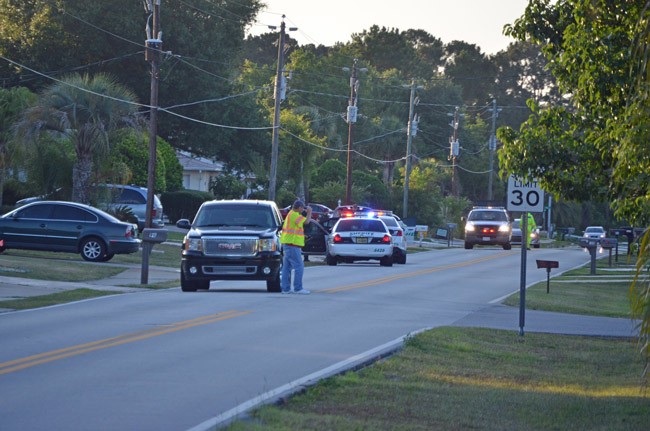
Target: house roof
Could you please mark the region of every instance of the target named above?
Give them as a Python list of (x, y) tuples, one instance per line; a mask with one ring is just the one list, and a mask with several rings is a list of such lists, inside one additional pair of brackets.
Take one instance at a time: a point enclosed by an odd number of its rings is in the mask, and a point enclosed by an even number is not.
[(216, 162), (207, 158), (203, 157), (195, 156), (183, 151), (179, 151), (177, 155), (179, 161), (184, 171), (203, 171), (222, 172), (223, 170), (224, 164), (220, 162)]

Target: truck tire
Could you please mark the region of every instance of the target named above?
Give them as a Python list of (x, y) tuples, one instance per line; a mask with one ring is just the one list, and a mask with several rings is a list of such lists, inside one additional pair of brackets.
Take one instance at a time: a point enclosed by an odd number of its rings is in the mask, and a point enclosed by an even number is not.
[(266, 281), (267, 287), (267, 292), (276, 293), (281, 291), (280, 272), (279, 270), (276, 276), (273, 280), (268, 280)]
[(193, 292), (197, 291), (199, 287), (197, 282), (195, 281), (187, 280), (182, 270), (180, 280), (181, 284), (181, 288), (183, 292)]

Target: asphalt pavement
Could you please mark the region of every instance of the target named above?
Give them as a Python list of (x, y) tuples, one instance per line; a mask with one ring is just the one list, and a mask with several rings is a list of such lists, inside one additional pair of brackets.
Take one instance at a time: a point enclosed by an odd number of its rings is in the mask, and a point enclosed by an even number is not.
[[(105, 279), (82, 282), (83, 283), (39, 280), (7, 276), (0, 276), (0, 301), (23, 298), (82, 288), (128, 293), (148, 291), (141, 285), (142, 275), (141, 265), (116, 265), (127, 268), (122, 273)], [(632, 337), (638, 335), (638, 322), (625, 318), (610, 318), (530, 310), (524, 310), (524, 332), (533, 332), (616, 337)], [(494, 303), (454, 323), (458, 326), (486, 327), (490, 328), (521, 331), (520, 311), (518, 307), (511, 307)], [(149, 266), (147, 276), (148, 283), (156, 283), (176, 281), (180, 284), (180, 270), (176, 268)], [(13, 310), (0, 308), (0, 313)]]

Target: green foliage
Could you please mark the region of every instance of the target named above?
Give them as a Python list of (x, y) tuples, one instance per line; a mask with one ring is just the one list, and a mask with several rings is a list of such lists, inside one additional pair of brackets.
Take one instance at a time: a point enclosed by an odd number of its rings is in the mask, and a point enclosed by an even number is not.
[(129, 206), (124, 205), (122, 206), (118, 206), (107, 211), (109, 213), (115, 217), (119, 220), (130, 223), (137, 224), (138, 222), (137, 218)]
[(375, 175), (366, 172), (354, 170), (352, 173), (352, 184), (360, 191), (361, 195), (356, 197), (355, 202), (359, 204), (369, 206), (375, 208), (386, 208), (389, 203), (389, 191), (380, 179)]
[[(323, 204), (331, 208), (336, 208), (339, 202), (344, 203), (346, 192), (346, 186), (345, 181), (329, 181), (327, 182), (317, 184), (322, 184), (322, 186), (314, 187), (311, 188), (311, 201)], [(353, 200), (355, 200), (353, 196), (360, 194), (359, 190), (353, 187), (352, 192)]]
[(50, 135), (42, 135), (38, 139), (30, 148), (29, 152), (26, 156), (23, 165), (26, 169), (29, 187), (34, 191), (34, 194), (49, 194), (58, 189), (66, 189), (68, 199), (72, 190), (72, 175), (75, 158), (75, 149), (72, 142), (67, 139), (63, 139)]
[(35, 144), (43, 133), (68, 139), (73, 144), (76, 156), (72, 173), (72, 201), (89, 202), (88, 189), (93, 179), (94, 159), (107, 154), (110, 147), (109, 135), (111, 131), (125, 125), (134, 126), (136, 107), (132, 102), (136, 99), (134, 94), (118, 82), (115, 78), (105, 74), (91, 75), (70, 75), (47, 87), (39, 97), (37, 103), (26, 110), (16, 127), (18, 139), (28, 145)]
[[(109, 183), (129, 183), (146, 187), (148, 183), (149, 145), (149, 133), (127, 129), (123, 129), (113, 134), (114, 147), (112, 152), (111, 163), (107, 173)], [(171, 145), (166, 141), (158, 137), (156, 145), (157, 154), (155, 184), (155, 190), (158, 192), (178, 190), (182, 187), (182, 168)]]
[(230, 173), (225, 173), (210, 180), (209, 188), (216, 199), (241, 199), (246, 193), (247, 186), (242, 181), (238, 175)]
[(311, 182), (315, 184), (324, 184), (330, 182), (345, 182), (347, 169), (345, 164), (335, 159), (328, 159), (318, 166), (316, 168), (312, 176)]
[[(611, 202), (617, 217), (638, 225), (647, 225), (650, 221), (650, 183), (648, 175), (650, 155), (647, 142), (650, 137), (648, 43), (650, 32), (650, 2), (643, 0), (618, 2), (604, 1), (561, 0), (552, 3), (548, 0), (530, 0), (523, 17), (507, 28), (506, 33), (521, 40), (528, 40), (540, 46), (548, 61), (548, 65), (568, 103), (561, 106), (543, 106), (530, 102), (532, 114), (517, 132), (511, 128), (500, 130), (498, 135), (505, 144), (499, 155), (504, 176), (510, 173), (539, 178), (544, 189), (567, 199), (580, 201), (597, 199)], [(644, 282), (632, 300), (633, 311), (642, 319), (641, 350), (650, 363), (649, 334), (650, 306), (647, 299), (650, 295), (650, 284)], [(639, 256), (638, 267), (646, 269), (647, 252), (645, 257)]]
[(206, 201), (213, 200), (214, 196), (210, 193), (190, 190), (180, 190), (182, 191), (166, 192), (161, 194), (160, 199), (166, 214), (172, 223), (184, 218), (192, 221), (202, 203)]

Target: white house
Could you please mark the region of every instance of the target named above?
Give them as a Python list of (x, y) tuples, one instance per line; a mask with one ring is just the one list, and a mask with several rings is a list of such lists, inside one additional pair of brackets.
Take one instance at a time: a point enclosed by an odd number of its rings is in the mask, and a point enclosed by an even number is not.
[(177, 157), (183, 169), (183, 187), (188, 190), (209, 191), (210, 181), (223, 173), (224, 164), (220, 162), (216, 162), (207, 158), (193, 155), (185, 151), (177, 151)]

